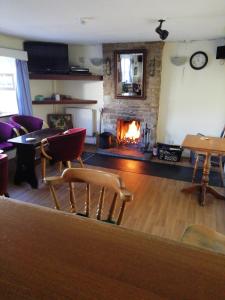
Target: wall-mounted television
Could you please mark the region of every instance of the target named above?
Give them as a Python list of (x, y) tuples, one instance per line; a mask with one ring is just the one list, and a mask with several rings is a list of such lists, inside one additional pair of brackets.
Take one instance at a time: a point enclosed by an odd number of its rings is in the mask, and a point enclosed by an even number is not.
[(24, 44), (24, 49), (28, 54), (28, 69), (30, 73), (69, 73), (68, 50), (68, 44), (56, 43), (43, 42), (29, 41), (25, 41)]
[(221, 47), (217, 47), (217, 50), (216, 59), (225, 59), (225, 46), (219, 46)]

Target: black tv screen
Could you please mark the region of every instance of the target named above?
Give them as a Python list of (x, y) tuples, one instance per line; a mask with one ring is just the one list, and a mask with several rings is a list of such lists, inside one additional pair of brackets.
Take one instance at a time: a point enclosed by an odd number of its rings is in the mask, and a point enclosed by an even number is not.
[(225, 46), (219, 46), (221, 47), (217, 47), (217, 50), (216, 59), (225, 59)]
[(30, 73), (68, 73), (69, 69), (68, 54), (68, 44), (55, 43), (41, 42), (25, 41), (24, 44), (24, 49), (28, 54), (28, 68)]

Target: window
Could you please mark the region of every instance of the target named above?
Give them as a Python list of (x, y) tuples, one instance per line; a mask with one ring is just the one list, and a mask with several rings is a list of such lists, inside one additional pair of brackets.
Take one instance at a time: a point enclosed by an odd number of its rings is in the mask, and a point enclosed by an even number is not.
[(13, 114), (17, 114), (18, 112), (17, 98), (16, 89), (16, 66), (15, 59), (13, 58), (0, 56), (0, 116), (8, 115)]
[(131, 83), (132, 83), (131, 74), (131, 64), (130, 57), (127, 55), (120, 55), (122, 56), (121, 59), (121, 66), (122, 78), (122, 82)]

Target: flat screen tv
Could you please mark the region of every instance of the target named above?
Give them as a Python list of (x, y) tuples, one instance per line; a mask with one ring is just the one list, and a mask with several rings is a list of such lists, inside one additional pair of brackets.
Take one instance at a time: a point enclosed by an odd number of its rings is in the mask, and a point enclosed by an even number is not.
[(221, 47), (217, 47), (217, 50), (216, 59), (225, 59), (225, 46), (219, 46)]
[(43, 42), (25, 41), (24, 44), (24, 49), (28, 54), (28, 69), (30, 73), (68, 73), (69, 69), (68, 54), (68, 44), (55, 43)]

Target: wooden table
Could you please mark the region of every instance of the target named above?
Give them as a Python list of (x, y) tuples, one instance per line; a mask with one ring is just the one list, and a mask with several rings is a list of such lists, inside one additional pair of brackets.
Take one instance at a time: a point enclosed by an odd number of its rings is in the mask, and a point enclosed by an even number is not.
[[(46, 128), (16, 137), (7, 141), (16, 145), (17, 151), (17, 160), (16, 171), (14, 180), (15, 184), (19, 184), (24, 181), (28, 182), (33, 188), (38, 188), (38, 180), (35, 173), (35, 149), (40, 146), (41, 140), (47, 137), (54, 135), (63, 131), (62, 129), (54, 128)], [(27, 140), (27, 138), (31, 138), (34, 140)]]
[(197, 135), (187, 135), (182, 143), (182, 147), (195, 151), (204, 152), (205, 154), (205, 159), (203, 167), (203, 174), (201, 184), (196, 184), (182, 190), (184, 192), (190, 193), (196, 191), (196, 190), (200, 192), (200, 205), (204, 206), (205, 204), (206, 192), (210, 193), (219, 199), (225, 200), (225, 195), (220, 193), (210, 186), (208, 184), (209, 180), (210, 166), (211, 154), (218, 154), (225, 155), (225, 138), (208, 137), (204, 137)]
[(225, 256), (217, 253), (199, 249), (180, 243), (133, 231), (114, 225), (72, 215), (46, 208), (8, 199), (0, 200), (0, 299), (43, 299), (99, 300), (103, 299), (112, 300), (168, 299), (180, 299), (185, 300), (206, 299), (225, 300)]

